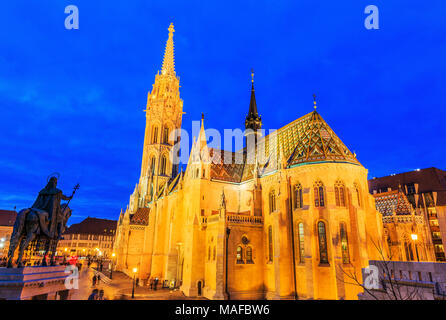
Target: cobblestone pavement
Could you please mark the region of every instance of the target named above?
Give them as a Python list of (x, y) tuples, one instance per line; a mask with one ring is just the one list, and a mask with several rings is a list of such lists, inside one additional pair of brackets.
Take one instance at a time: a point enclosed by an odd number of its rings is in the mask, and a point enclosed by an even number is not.
[[(99, 283), (94, 286), (92, 284), (92, 279), (95, 273), (94, 269), (88, 268), (80, 270), (79, 277), (79, 289), (73, 291), (71, 299), (74, 300), (87, 300), (94, 289), (104, 290), (104, 295), (107, 300), (113, 300), (118, 299), (127, 300), (131, 300), (132, 286), (132, 279), (123, 273), (119, 272), (113, 272), (113, 279), (111, 280), (107, 277), (103, 277)], [(164, 289), (152, 290), (146, 287), (138, 287), (135, 288), (135, 294), (133, 300), (193, 300), (187, 297), (179, 290)], [(201, 300), (207, 300), (204, 298), (198, 298)]]

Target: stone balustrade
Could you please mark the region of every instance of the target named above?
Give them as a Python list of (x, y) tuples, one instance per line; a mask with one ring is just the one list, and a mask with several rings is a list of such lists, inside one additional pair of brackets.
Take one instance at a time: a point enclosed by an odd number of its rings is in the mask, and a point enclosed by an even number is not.
[[(226, 222), (229, 224), (244, 225), (263, 226), (263, 217), (259, 216), (242, 215), (238, 214), (230, 214), (226, 215)], [(218, 222), (220, 219), (220, 215), (212, 215), (206, 217), (202, 216), (200, 221), (202, 226), (204, 226), (210, 223)]]

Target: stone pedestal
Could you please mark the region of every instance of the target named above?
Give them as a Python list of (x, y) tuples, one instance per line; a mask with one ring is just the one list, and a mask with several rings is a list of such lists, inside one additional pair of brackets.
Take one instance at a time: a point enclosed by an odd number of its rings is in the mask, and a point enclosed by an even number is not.
[(38, 266), (33, 267), (15, 268), (0, 268), (0, 300), (70, 300), (71, 292), (65, 285), (65, 280), (72, 272), (65, 273), (66, 266), (50, 266), (46, 267)]

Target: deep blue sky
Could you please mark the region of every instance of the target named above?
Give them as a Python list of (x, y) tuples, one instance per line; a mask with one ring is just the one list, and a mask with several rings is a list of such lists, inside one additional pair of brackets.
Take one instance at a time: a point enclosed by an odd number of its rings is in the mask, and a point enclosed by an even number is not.
[[(369, 178), (433, 166), (445, 169), (445, 137), (446, 7), (445, 1), (425, 1), (414, 4), (398, 1), (295, 1), (88, 1), (84, 0), (30, 1), (15, 0), (2, 3), (0, 12), (0, 209), (29, 208), (51, 172), (61, 172), (59, 185), (67, 195), (78, 181), (82, 187), (70, 205), (74, 210), (70, 223), (78, 222), (87, 216), (117, 219), (121, 207), (125, 207), (140, 173), (145, 117), (143, 110), (156, 73), (161, 66), (168, 25), (174, 21), (176, 31), (175, 36), (176, 69), (181, 81), (181, 96), (184, 102), (183, 128), (190, 130), (192, 120), (198, 120), (204, 111), (206, 126), (219, 129), (242, 127), (249, 103), (250, 69), (255, 68), (257, 103), (265, 128), (278, 128), (311, 111), (313, 92), (318, 96), (318, 111), (369, 171)], [(380, 30), (364, 29), (364, 7), (374, 3), (380, 10)], [(80, 30), (66, 30), (64, 7), (70, 4), (78, 5), (80, 15)]]

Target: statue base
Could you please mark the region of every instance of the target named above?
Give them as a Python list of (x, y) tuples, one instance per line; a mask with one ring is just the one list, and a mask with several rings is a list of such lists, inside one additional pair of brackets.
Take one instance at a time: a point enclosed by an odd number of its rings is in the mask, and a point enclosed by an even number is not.
[(69, 300), (71, 295), (71, 290), (65, 286), (65, 280), (72, 272), (65, 273), (66, 266), (48, 266), (46, 267), (38, 266), (33, 267), (13, 268), (0, 268), (0, 300)]

